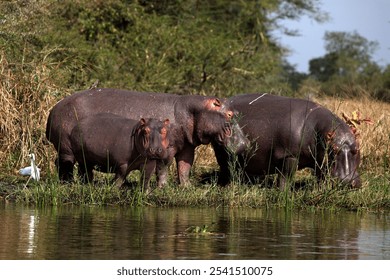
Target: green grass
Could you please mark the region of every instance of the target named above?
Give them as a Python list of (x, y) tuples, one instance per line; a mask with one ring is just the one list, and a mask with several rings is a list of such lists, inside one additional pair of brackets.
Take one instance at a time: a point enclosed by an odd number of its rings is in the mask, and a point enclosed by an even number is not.
[(318, 186), (313, 178), (298, 178), (305, 187), (281, 191), (274, 187), (267, 186), (263, 183), (251, 185), (247, 184), (231, 184), (226, 187), (218, 186), (213, 180), (209, 183), (194, 183), (185, 187), (179, 186), (172, 182), (162, 189), (155, 189), (149, 194), (145, 194), (136, 181), (132, 188), (119, 189), (103, 176), (98, 176), (94, 184), (82, 184), (78, 182), (67, 184), (61, 184), (54, 178), (50, 177), (44, 181), (36, 182), (29, 182), (28, 187), (23, 186), (27, 178), (20, 179), (19, 177), (5, 179), (1, 177), (0, 195), (3, 199), (20, 203), (31, 204), (39, 206), (71, 204), (80, 205), (116, 205), (139, 206), (168, 207), (197, 207), (201, 206), (220, 207), (250, 207), (254, 208), (267, 207), (277, 207), (289, 209), (346, 209), (356, 211), (367, 210), (376, 212), (390, 210), (390, 178), (388, 174), (383, 175), (363, 174), (364, 186), (359, 189), (349, 189), (327, 185)]

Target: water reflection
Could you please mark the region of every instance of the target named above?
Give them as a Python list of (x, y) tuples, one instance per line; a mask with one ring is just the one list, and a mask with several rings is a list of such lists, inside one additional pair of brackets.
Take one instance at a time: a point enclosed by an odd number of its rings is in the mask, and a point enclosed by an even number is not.
[[(36, 213), (32, 210), (28, 210), (20, 213), (19, 219), (14, 220), (16, 221), (7, 220), (3, 227), (7, 226), (3, 232), (1, 230), (2, 234), (7, 233), (17, 238), (17, 251), (21, 253), (34, 254), (35, 249), (36, 247), (35, 243), (37, 238), (36, 234), (37, 232), (38, 219), (36, 217)], [(18, 229), (18, 233), (8, 230), (10, 229), (16, 228)], [(9, 242), (13, 238), (8, 238), (10, 239), (4, 240), (4, 242)], [(17, 222), (19, 226), (9, 224)]]
[(34, 215), (30, 215), (30, 220), (28, 226), (29, 231), (28, 236), (28, 240), (27, 253), (32, 254), (34, 251), (35, 246), (34, 244), (34, 240), (36, 225), (36, 220)]
[[(292, 212), (274, 209), (234, 209), (194, 208), (173, 209), (157, 208), (83, 207), (59, 207), (38, 209), (12, 204), (0, 204), (0, 259), (390, 259), (390, 233), (389, 216), (363, 213), (316, 211), (317, 212), (300, 211)], [(217, 234), (183, 234), (188, 226), (212, 225), (210, 230)]]

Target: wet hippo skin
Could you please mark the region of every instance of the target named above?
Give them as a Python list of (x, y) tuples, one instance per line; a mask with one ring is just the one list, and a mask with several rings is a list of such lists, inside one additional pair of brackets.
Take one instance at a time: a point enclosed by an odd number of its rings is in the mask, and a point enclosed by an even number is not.
[[(267, 174), (278, 174), (278, 185), (282, 190), (286, 185), (286, 179), (293, 176), (296, 170), (308, 167), (313, 169), (319, 181), (323, 179), (328, 174), (337, 181), (355, 187), (361, 186), (358, 170), (360, 159), (359, 147), (354, 134), (348, 125), (326, 108), (308, 100), (276, 96), (269, 94), (242, 94), (228, 99), (230, 106), (240, 114), (239, 123), (246, 135), (252, 143), (252, 150), (246, 155), (247, 159), (244, 163), (244, 157), (240, 157), (241, 163), (248, 176), (263, 176)], [(230, 181), (229, 167), (227, 163), (229, 156), (224, 150), (215, 146), (216, 156), (221, 169), (220, 176), (220, 181), (223, 185)]]

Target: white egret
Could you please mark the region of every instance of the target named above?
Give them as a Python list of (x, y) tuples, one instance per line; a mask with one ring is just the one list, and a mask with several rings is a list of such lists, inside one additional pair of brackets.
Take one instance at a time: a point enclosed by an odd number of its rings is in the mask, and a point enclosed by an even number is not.
[(20, 169), (19, 172), (21, 175), (28, 176), (34, 180), (39, 181), (40, 177), (40, 170), (35, 163), (35, 154), (31, 153), (29, 155), (31, 162), (30, 166)]

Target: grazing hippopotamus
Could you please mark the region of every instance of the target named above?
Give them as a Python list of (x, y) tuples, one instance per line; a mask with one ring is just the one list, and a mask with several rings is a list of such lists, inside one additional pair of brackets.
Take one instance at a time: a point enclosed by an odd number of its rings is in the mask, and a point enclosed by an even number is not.
[[(251, 151), (246, 155), (247, 163), (241, 157), (241, 162), (247, 175), (255, 175), (278, 174), (278, 185), (282, 190), (286, 184), (286, 178), (291, 178), (297, 169), (310, 168), (314, 169), (318, 180), (323, 179), (329, 170), (331, 177), (336, 178), (341, 182), (354, 187), (361, 186), (358, 170), (360, 159), (359, 148), (354, 133), (347, 124), (327, 109), (311, 101), (266, 94), (246, 94), (232, 97), (228, 100), (232, 108), (238, 111), (241, 116), (239, 122), (244, 132), (253, 144)], [(217, 159), (221, 167), (220, 172), (220, 182), (227, 183), (230, 179), (228, 160), (229, 156), (224, 150), (214, 146)]]
[(96, 167), (102, 172), (115, 173), (116, 184), (120, 186), (123, 184), (129, 172), (136, 169), (144, 172), (144, 188), (148, 189), (151, 176), (154, 172), (156, 164), (156, 160), (163, 160), (168, 158), (169, 132), (169, 120), (161, 121), (154, 119), (144, 119), (142, 118), (138, 121), (121, 117), (110, 113), (102, 113), (83, 118), (72, 130), (70, 136), (71, 147), (75, 160), (79, 165), (79, 172), (83, 179), (90, 182), (94, 179), (92, 170)]
[[(75, 93), (58, 102), (51, 110), (47, 121), (46, 134), (47, 139), (52, 142), (58, 153), (57, 161), (60, 180), (70, 181), (73, 176), (73, 169), (74, 155), (71, 148), (70, 135), (71, 131), (79, 121), (88, 116), (104, 112), (108, 112), (128, 118), (135, 119), (146, 118), (169, 119), (180, 131), (175, 133), (176, 137), (173, 142), (179, 146), (174, 150), (180, 184), (185, 184), (189, 182), (190, 169), (193, 163), (195, 147), (201, 144), (207, 144), (211, 141), (214, 146), (224, 150), (225, 146), (219, 147), (220, 144), (232, 147), (234, 152), (241, 153), (247, 146), (248, 142), (240, 127), (232, 122), (234, 113), (224, 100), (213, 97), (208, 97), (195, 95), (185, 96), (173, 94), (136, 92), (116, 89), (106, 89), (96, 88)], [(221, 129), (217, 124), (222, 122), (227, 123), (223, 129), (226, 133), (208, 134), (208, 129), (213, 128), (215, 123)], [(214, 114), (207, 125), (199, 126), (198, 118), (206, 118), (206, 114)], [(207, 135), (210, 137), (200, 138), (199, 130), (205, 130), (203, 136)], [(166, 168), (162, 168), (160, 175), (165, 179)], [(218, 138), (219, 136), (224, 138), (222, 142)], [(213, 135), (218, 137), (211, 140)]]

